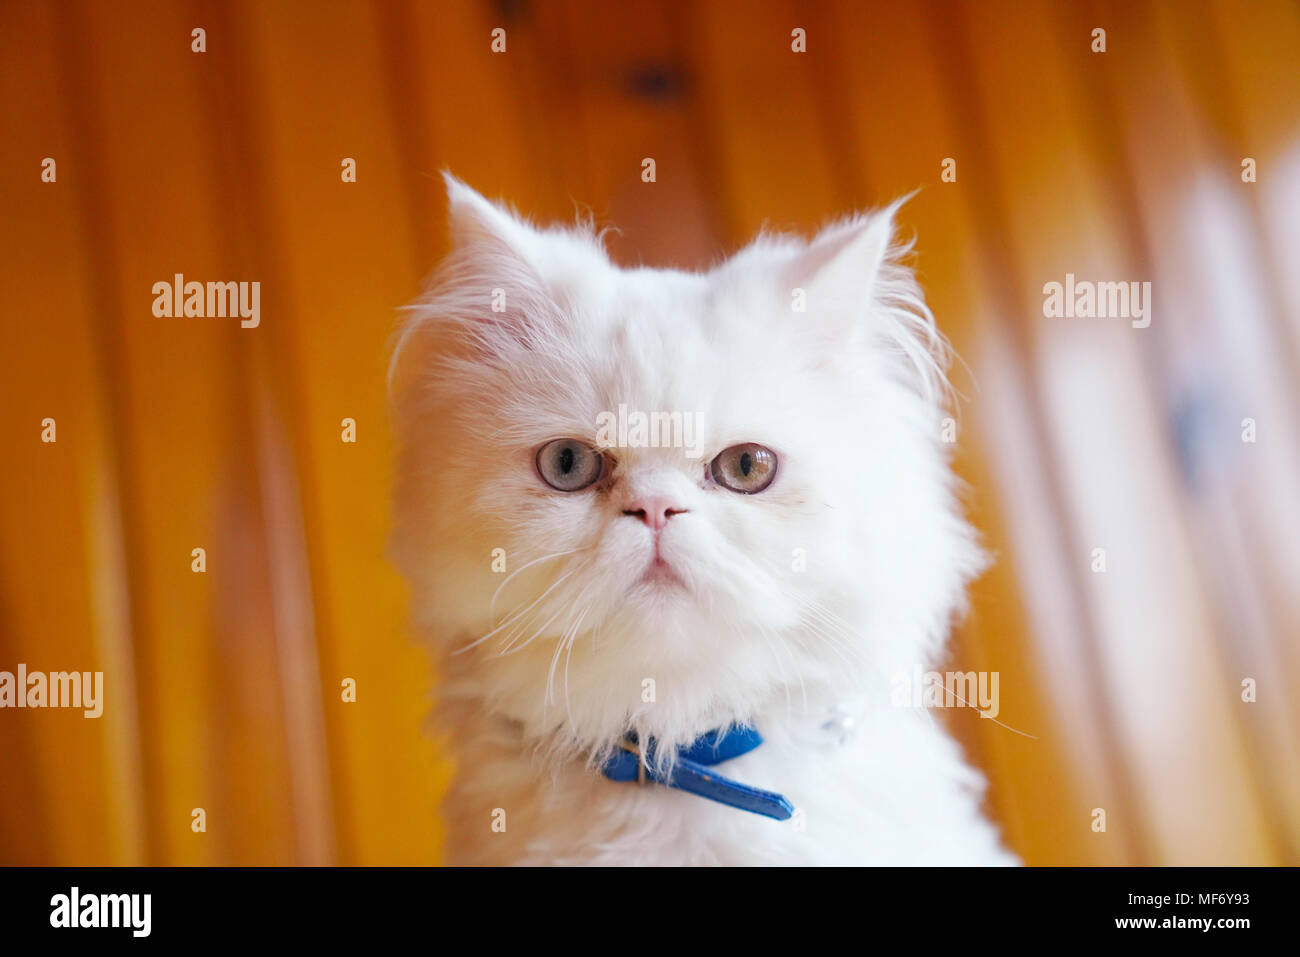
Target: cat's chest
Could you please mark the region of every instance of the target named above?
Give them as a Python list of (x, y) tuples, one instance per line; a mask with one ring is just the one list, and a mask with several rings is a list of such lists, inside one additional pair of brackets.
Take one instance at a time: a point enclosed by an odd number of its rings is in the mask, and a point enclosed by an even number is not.
[(476, 827), (477, 836), (466, 849), (468, 857), (507, 863), (629, 865), (814, 863), (845, 853), (861, 821), (852, 814), (863, 798), (853, 791), (861, 754), (848, 744), (792, 755), (788, 749), (759, 750), (718, 767), (716, 772), (743, 785), (784, 795), (796, 809), (791, 819), (778, 820), (660, 784), (612, 781), (579, 765), (539, 774), (528, 762), (475, 768), (450, 796), (446, 810), (449, 820), (485, 821), (496, 811), (505, 829), (494, 833)]

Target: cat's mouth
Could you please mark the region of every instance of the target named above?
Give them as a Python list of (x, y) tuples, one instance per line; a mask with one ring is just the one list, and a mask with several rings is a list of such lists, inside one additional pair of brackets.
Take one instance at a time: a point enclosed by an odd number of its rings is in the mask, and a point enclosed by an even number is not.
[(637, 583), (666, 588), (676, 587), (685, 590), (687, 586), (685, 581), (670, 564), (660, 556), (656, 554)]

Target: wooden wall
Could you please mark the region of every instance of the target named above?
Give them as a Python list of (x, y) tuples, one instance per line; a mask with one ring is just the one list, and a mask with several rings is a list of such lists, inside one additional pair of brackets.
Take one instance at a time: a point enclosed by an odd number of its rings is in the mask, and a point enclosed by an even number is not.
[[(1296, 863), (1300, 858), (1300, 717), (1290, 693), (1300, 669), (1300, 6), (1278, 0), (863, 2), (421, 2), (86, 1), (6, 3), (0, 10), (0, 273), (4, 340), (0, 350), (0, 669), (103, 670), (107, 705), (97, 721), (70, 711), (0, 711), (0, 863), (427, 863), (439, 860), (438, 794), (449, 772), (420, 728), (428, 705), (429, 667), (407, 631), (404, 590), (384, 558), (390, 454), (384, 388), (386, 345), (397, 315), (445, 247), (440, 168), (538, 218), (571, 218), (576, 201), (619, 228), (608, 244), (621, 261), (704, 266), (764, 226), (809, 230), (835, 214), (922, 188), (902, 213), (935, 314), (964, 357), (960, 464), (973, 513), (999, 563), (975, 588), (972, 614), (953, 643), (952, 668), (999, 671), (1002, 726), (964, 711), (947, 716), (991, 781), (990, 805), (1014, 847), (1031, 863)], [(1042, 285), (1065, 277), (1153, 282), (1152, 325), (1044, 318)], [(153, 317), (151, 286), (174, 276), (261, 281), (261, 324)], [(357, 183), (341, 182), (342, 158), (356, 158)], [(340, 441), (342, 419), (356, 419), (358, 442)], [(356, 679), (357, 702), (341, 702), (342, 679)], [(494, 27), (506, 29), (506, 53), (489, 49)], [(791, 51), (792, 29), (806, 30), (807, 53)], [(656, 159), (657, 182), (641, 182), (644, 157)], [(57, 421), (57, 442), (41, 442), (43, 419)], [(206, 30), (206, 53), (191, 52), (193, 28)], [(1256, 160), (1257, 182), (1242, 182), (1243, 158)], [(940, 181), (944, 158), (956, 160), (956, 182)], [(57, 181), (41, 181), (44, 158), (57, 161)], [(207, 550), (206, 573), (190, 570), (197, 547)], [(206, 810), (206, 832), (191, 830), (193, 808)]]

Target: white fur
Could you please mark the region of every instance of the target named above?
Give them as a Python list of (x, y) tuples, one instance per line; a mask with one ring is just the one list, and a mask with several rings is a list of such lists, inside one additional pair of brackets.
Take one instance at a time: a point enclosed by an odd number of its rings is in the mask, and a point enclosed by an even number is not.
[[(590, 228), (539, 230), (448, 176), (453, 249), (400, 334), (391, 371), (399, 446), (394, 554), (412, 584), (416, 615), (437, 650), (440, 680), (436, 717), (458, 769), (444, 807), (451, 863), (1004, 863), (1011, 860), (978, 810), (982, 781), (928, 713), (890, 705), (890, 676), (936, 663), (967, 583), (984, 563), (973, 532), (960, 514), (939, 426), (946, 400), (946, 348), (893, 239), (892, 209), (835, 223), (810, 242), (767, 235), (706, 274), (613, 266)], [(754, 724), (767, 739), (762, 748), (717, 768), (722, 775), (785, 794), (801, 811), (798, 822), (778, 822), (667, 788), (609, 782), (598, 764), (629, 729), (676, 747), (731, 722)], [(688, 459), (680, 448), (619, 448), (612, 478), (582, 492), (557, 493), (540, 480), (533, 461), (538, 446), (561, 436), (594, 440), (597, 416), (622, 404), (633, 410), (693, 412), (703, 425), (704, 459)], [(764, 444), (780, 455), (776, 480), (760, 495), (739, 495), (708, 483), (704, 467), (720, 450), (745, 441)], [(663, 495), (683, 509), (662, 532), (662, 551), (690, 590), (639, 581), (653, 554), (652, 531), (623, 511), (647, 494)], [(852, 701), (853, 734), (823, 730), (829, 709)], [(507, 573), (492, 571), (492, 549), (505, 549)], [(505, 312), (492, 311), (493, 289), (505, 291)], [(806, 312), (791, 308), (796, 288), (806, 291)], [(496, 808), (505, 812), (505, 832), (492, 828)], [(642, 700), (646, 678), (654, 680), (654, 702)]]

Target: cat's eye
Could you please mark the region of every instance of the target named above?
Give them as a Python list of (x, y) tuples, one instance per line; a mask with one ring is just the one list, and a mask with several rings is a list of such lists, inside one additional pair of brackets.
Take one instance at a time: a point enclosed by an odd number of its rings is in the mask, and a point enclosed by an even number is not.
[(729, 447), (712, 460), (709, 467), (713, 480), (719, 485), (732, 491), (744, 494), (754, 494), (764, 491), (774, 479), (777, 468), (777, 455), (771, 450), (758, 444), (749, 443)]
[(580, 440), (564, 438), (551, 441), (541, 447), (537, 452), (536, 463), (538, 472), (546, 483), (557, 490), (567, 492), (579, 491), (591, 485), (601, 477), (605, 467), (605, 458), (600, 452)]

